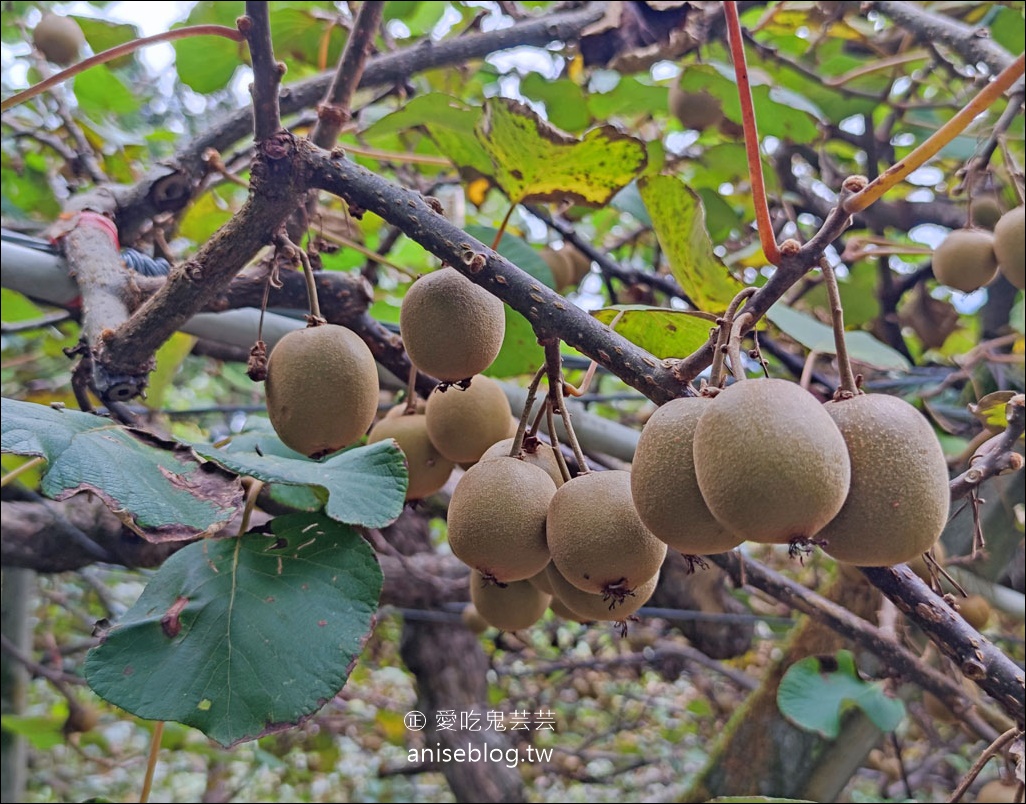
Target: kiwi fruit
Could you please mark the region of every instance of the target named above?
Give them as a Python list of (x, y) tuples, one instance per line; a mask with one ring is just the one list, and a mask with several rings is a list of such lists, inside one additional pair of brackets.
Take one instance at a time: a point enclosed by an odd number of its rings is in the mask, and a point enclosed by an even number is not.
[(657, 574), (665, 557), (667, 546), (647, 529), (635, 509), (631, 495), (631, 474), (623, 469), (580, 474), (557, 489), (549, 506), (546, 524), (547, 543), (553, 564), (566, 580), (584, 592), (622, 598)]
[(466, 564), (494, 582), (509, 583), (527, 579), (544, 569), (550, 560), (545, 534), (545, 521), (550, 501), (556, 490), (551, 478), (540, 468), (512, 458), (504, 458), (480, 463), (470, 468), (460, 479), (453, 492), (448, 511), (448, 540), (453, 553)]
[(579, 250), (567, 243), (559, 251), (546, 247), (539, 253), (553, 274), (555, 289), (560, 292), (577, 285), (590, 270), (590, 260)]
[(1002, 779), (994, 779), (983, 785), (976, 797), (977, 802), (987, 802), (991, 804), (1014, 804), (1023, 800), (1022, 796), (1018, 795), (1020, 787), (1019, 783), (1014, 781), (1008, 782)]
[(473, 603), (469, 603), (461, 610), (461, 619), (463, 623), (473, 634), (482, 634), (491, 626), (480, 614)]
[[(383, 418), (395, 418), (407, 415), (406, 408), (406, 400), (389, 408), (385, 413)], [(420, 414), (426, 413), (426, 400), (419, 397), (415, 400), (413, 413)]]
[(812, 537), (839, 512), (848, 493), (851, 473), (847, 449), (839, 429), (814, 396), (797, 385), (779, 378), (737, 381), (720, 392), (699, 417), (693, 437), (695, 471), (700, 491), (714, 518), (738, 537), (764, 543), (788, 544)]
[(541, 591), (548, 595), (552, 595), (553, 591), (549, 582), (546, 570), (548, 566), (546, 564), (546, 568), (527, 579), (528, 582), (536, 586)]
[(850, 491), (839, 514), (819, 532), (817, 538), (825, 542), (824, 550), (835, 559), (860, 566), (887, 566), (912, 560), (934, 546), (947, 520), (950, 496), (947, 466), (941, 447), (929, 423), (915, 408), (897, 397), (876, 393), (828, 403), (822, 408), (837, 425), (846, 443), (851, 463)]
[(981, 195), (972, 199), (970, 206), (970, 218), (972, 226), (992, 230), (1002, 215), (1001, 208), (997, 198), (993, 195)]
[(453, 386), (436, 388), (428, 398), (425, 415), (428, 433), (432, 441), (443, 456), (457, 463), (478, 461), (490, 446), (507, 437), (512, 410), (502, 387), (494, 380), (480, 375), (474, 377), (468, 387)]
[(1026, 208), (1022, 204), (1003, 215), (995, 226), (993, 248), (1001, 271), (1005, 278), (1020, 290), (1026, 289)]
[(555, 615), (565, 620), (582, 623), (587, 623), (595, 621), (582, 616), (573, 611), (554, 594), (551, 598), (549, 607)]
[(33, 44), (44, 56), (48, 61), (62, 66), (66, 66), (78, 60), (82, 49), (86, 41), (80, 25), (72, 18), (46, 12), (33, 31)]
[(582, 621), (624, 621), (644, 605), (651, 597), (658, 583), (659, 572), (637, 587), (626, 597), (619, 599), (614, 596), (606, 596), (583, 591), (562, 576), (554, 564), (550, 564), (545, 571), (553, 591), (553, 601), (559, 601), (576, 616), (567, 618)]
[(947, 286), (965, 292), (972, 292), (989, 283), (997, 273), (998, 265), (994, 250), (995, 235), (983, 229), (956, 229), (951, 231), (934, 251), (932, 265), (934, 274), (937, 280)]
[(334, 452), (353, 443), (366, 433), (377, 412), (379, 385), (375, 361), (369, 349), (356, 333), (342, 326), (328, 324), (292, 331), (279, 340), (268, 358), (266, 382), (266, 400), (270, 421), (280, 439), (291, 449), (314, 458)]
[(482, 619), (492, 626), (505, 631), (514, 631), (530, 627), (540, 619), (550, 604), (551, 596), (541, 591), (526, 580), (518, 581), (503, 585), (495, 584), (478, 572), (472, 570), (470, 578), (470, 592), (473, 605)]
[[(529, 444), (525, 438), (525, 445), (518, 459), (537, 466), (547, 472), (557, 487), (562, 486), (564, 482), (558, 462), (550, 445), (533, 439)], [(484, 461), (509, 456), (515, 438), (511, 437), (495, 443), (482, 454), (480, 461)]]
[(723, 117), (722, 105), (716, 97), (705, 91), (693, 92), (683, 91), (675, 80), (670, 86), (669, 95), (669, 109), (672, 115), (676, 117), (685, 128), (700, 131), (717, 124)]
[(698, 487), (693, 456), (693, 439), (698, 420), (712, 402), (708, 397), (690, 397), (673, 400), (658, 408), (643, 428), (636, 450), (631, 472), (631, 489), (633, 501), (641, 520), (652, 533), (671, 548), (685, 554), (708, 554), (722, 552), (732, 549), (743, 541), (720, 524), (710, 512)]
[(978, 631), (984, 629), (990, 618), (992, 611), (990, 604), (985, 598), (976, 593), (958, 601), (958, 612), (967, 623)]
[(500, 300), (449, 266), (416, 279), (407, 292), (400, 308), (400, 333), (410, 359), (418, 369), (445, 382), (455, 382), (467, 379), (487, 368), (496, 357), (502, 344), (505, 330), (504, 306)]
[[(439, 453), (428, 436), (425, 414), (391, 416), (385, 415), (371, 430), (368, 436), (368, 444), (390, 438), (394, 439), (405, 455), (409, 474), (409, 482), (406, 494), (406, 500), (422, 499), (442, 489), (455, 465)], [(400, 404), (399, 409), (405, 408)]]
[(925, 691), (923, 695), (922, 701), (924, 709), (937, 723), (955, 723), (958, 718), (945, 703), (931, 692)]

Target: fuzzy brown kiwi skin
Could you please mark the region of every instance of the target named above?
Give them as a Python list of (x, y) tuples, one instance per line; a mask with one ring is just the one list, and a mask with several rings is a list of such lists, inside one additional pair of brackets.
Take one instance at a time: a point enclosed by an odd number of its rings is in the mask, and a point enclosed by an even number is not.
[(1021, 205), (1006, 213), (998, 220), (994, 230), (994, 249), (1001, 272), (1014, 286), (1021, 290), (1026, 289), (1026, 207)]
[(546, 573), (549, 583), (553, 590), (553, 601), (557, 600), (577, 616), (578, 621), (599, 621), (614, 622), (623, 621), (636, 612), (650, 599), (658, 583), (659, 573), (633, 590), (632, 594), (619, 601), (612, 597), (606, 597), (600, 594), (592, 594), (579, 589), (562, 576), (553, 563), (546, 568)]
[(671, 548), (687, 555), (711, 554), (731, 550), (744, 540), (723, 527), (713, 516), (701, 494), (695, 473), (693, 451), (693, 439), (698, 420), (712, 400), (704, 397), (690, 397), (670, 401), (655, 411), (643, 429), (637, 446), (631, 471), (631, 488), (633, 501), (640, 517), (648, 529)]
[(377, 412), (379, 385), (375, 361), (369, 349), (356, 333), (342, 326), (327, 324), (290, 332), (277, 342), (268, 359), (265, 391), (269, 418), (280, 439), (290, 448), (310, 457), (320, 457), (348, 446), (366, 434)]
[(85, 43), (85, 37), (81, 28), (74, 19), (47, 12), (33, 30), (33, 44), (49, 61), (62, 66), (67, 66), (78, 60), (81, 50)]
[(847, 444), (851, 462), (851, 487), (844, 505), (836, 517), (816, 537), (824, 542), (824, 550), (835, 559), (860, 566), (889, 566), (915, 559), (935, 544), (947, 520), (950, 496), (946, 460), (931, 426), (915, 408), (896, 397), (876, 393), (828, 403), (823, 407), (837, 424)]
[(811, 538), (838, 513), (847, 495), (850, 481), (850, 464), (845, 443), (838, 428), (815, 397), (795, 384), (778, 378), (739, 381), (720, 392), (699, 419), (693, 439), (695, 470), (702, 495), (714, 517), (739, 537), (770, 544), (787, 544)]
[(470, 577), (470, 589), (472, 604), (481, 618), (490, 625), (504, 631), (514, 631), (530, 627), (543, 616), (551, 601), (551, 596), (541, 591), (526, 580), (513, 582), (504, 586), (500, 586), (488, 580), (478, 572), (472, 571)]
[(702, 91), (693, 93), (682, 90), (675, 80), (670, 86), (669, 99), (669, 107), (671, 112), (681, 123), (686, 129), (701, 130), (717, 124), (724, 117), (720, 101), (709, 93)]
[(934, 251), (932, 265), (934, 274), (938, 282), (964, 292), (971, 292), (980, 288), (989, 283), (996, 275), (998, 268), (997, 259), (994, 253), (994, 235), (985, 229), (957, 229), (951, 231)]
[(436, 492), (444, 486), (454, 467), (454, 463), (443, 457), (432, 444), (427, 432), (425, 414), (415, 414), (390, 417), (386, 414), (371, 430), (368, 436), (368, 444), (390, 438), (395, 440), (406, 457), (409, 479), (406, 495), (407, 500), (422, 499)]
[(588, 593), (626, 595), (658, 573), (666, 554), (666, 544), (655, 537), (644, 525), (634, 508), (630, 490), (631, 479), (629, 471), (613, 470), (578, 475), (558, 489), (549, 506), (546, 528), (548, 545), (553, 563), (561, 575), (573, 585)]
[[(557, 487), (562, 486), (564, 482), (557, 460), (550, 445), (536, 440), (532, 445), (533, 450), (525, 446), (522, 456), (516, 459), (541, 467), (553, 480)], [(490, 460), (502, 457), (509, 457), (514, 439), (511, 437), (498, 442), (487, 449), (481, 456), (480, 461)]]
[(486, 577), (500, 583), (525, 580), (543, 570), (550, 560), (545, 538), (545, 519), (550, 501), (556, 490), (551, 478), (541, 469), (511, 458), (480, 463), (470, 468), (460, 479), (453, 492), (448, 511), (448, 538), (451, 549), (460, 560)]
[(400, 312), (400, 333), (410, 359), (418, 369), (445, 382), (458, 382), (479, 373), (488, 367), (495, 358), (502, 344), (505, 328), (504, 306), (500, 300), (449, 266), (418, 278), (405, 294)]
[(426, 421), (429, 436), (441, 454), (456, 463), (477, 462), (488, 448), (507, 436), (511, 415), (510, 405), (500, 385), (489, 377), (474, 376), (467, 388), (456, 386), (435, 389), (429, 397), (426, 406)]

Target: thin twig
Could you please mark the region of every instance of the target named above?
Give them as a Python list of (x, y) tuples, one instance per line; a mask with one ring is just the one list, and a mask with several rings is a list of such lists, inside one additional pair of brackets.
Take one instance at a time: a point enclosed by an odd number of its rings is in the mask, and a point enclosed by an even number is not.
[(976, 117), (987, 109), (1026, 72), (1026, 54), (1021, 54), (1018, 58), (1001, 72), (998, 76), (915, 150), (889, 168), (862, 190), (847, 200), (843, 208), (851, 215), (863, 210), (880, 198), (889, 190), (930, 159), (964, 130)]
[(546, 367), (543, 365), (537, 370), (528, 387), (526, 401), (518, 423), (518, 427), (511, 446), (510, 457), (517, 457), (521, 452), (523, 439), (528, 426), (527, 424), (537, 395), (537, 391), (541, 380), (545, 373)]
[(380, 0), (364, 0), (360, 7), (325, 99), (318, 107), (318, 118), (309, 138), (320, 147), (331, 149), (343, 128), (350, 119), (352, 99), (361, 80), (366, 64), (374, 45), (374, 39), (382, 18), (384, 3)]
[[(580, 474), (586, 474), (589, 470), (587, 462), (574, 430), (569, 411), (565, 403), (563, 394), (562, 357), (560, 352), (558, 339), (546, 339), (543, 344), (546, 358), (546, 370), (549, 386), (549, 400), (553, 413), (559, 412), (563, 420), (568, 442), (580, 467)], [(550, 433), (555, 443), (555, 435)]]
[(255, 140), (260, 143), (275, 135), (281, 128), (278, 94), (280, 82), (285, 70), (284, 65), (275, 60), (272, 44), (268, 3), (255, 0), (246, 0), (246, 15), (238, 20), (240, 30), (245, 36), (249, 46), (253, 72), (253, 81), (250, 88), (253, 102)]
[(844, 398), (857, 395), (858, 391), (854, 373), (852, 369), (847, 349), (844, 331), (843, 308), (835, 273), (828, 260), (824, 257), (820, 262), (830, 306), (831, 316), (840, 381), (837, 398)]
[(1010, 742), (1023, 733), (1018, 726), (1007, 731), (1001, 735), (988, 746), (961, 780), (949, 799), (947, 804), (957, 804), (990, 759), (996, 755)]
[(236, 41), (242, 41), (243, 37), (239, 31), (225, 26), (215, 25), (197, 25), (177, 29), (124, 43), (90, 57), (57, 73), (29, 88), (14, 94), (0, 103), (0, 112), (5, 111), (78, 74), (94, 66), (112, 61), (149, 45), (197, 36), (211, 35), (224, 37)]
[(151, 790), (158, 758), (161, 746), (164, 729), (164, 721), (157, 721), (154, 726), (143, 785), (139, 800), (141, 804), (148, 802)]
[(734, 66), (742, 115), (745, 147), (749, 170), (753, 201), (761, 246), (764, 254), (770, 264), (779, 265), (780, 253), (776, 240), (770, 216), (762, 168), (757, 125), (741, 29), (736, 2), (730, 0), (723, 5), (727, 26), (728, 40)]
[(7, 486), (12, 481), (22, 474), (46, 462), (46, 458), (42, 456), (36, 456), (27, 461), (23, 464), (0, 478), (0, 488)]

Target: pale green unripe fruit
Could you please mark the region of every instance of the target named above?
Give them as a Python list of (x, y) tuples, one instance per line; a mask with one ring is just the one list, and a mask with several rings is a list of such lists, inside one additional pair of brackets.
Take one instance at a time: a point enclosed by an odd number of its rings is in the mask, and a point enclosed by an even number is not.
[(426, 423), (429, 436), (441, 454), (455, 462), (477, 462), (489, 447), (506, 437), (510, 426), (511, 410), (508, 400), (500, 385), (490, 378), (478, 375), (473, 378), (468, 388), (453, 386), (444, 389), (438, 388), (428, 398), (426, 409)]
[[(633, 590), (631, 594), (621, 600), (580, 590), (561, 575), (552, 563), (546, 570), (549, 583), (553, 590), (553, 601), (559, 601), (577, 617), (566, 617), (583, 621), (605, 621), (614, 622), (623, 621), (636, 612), (650, 599), (658, 583), (659, 573), (654, 576)], [(562, 616), (567, 616), (557, 611)]]
[(400, 333), (410, 359), (419, 370), (446, 382), (456, 382), (480, 373), (492, 363), (502, 345), (505, 328), (504, 306), (500, 300), (449, 266), (418, 278), (408, 289), (400, 308)]
[(631, 472), (631, 490), (634, 504), (642, 521), (649, 530), (671, 548), (687, 555), (709, 554), (727, 551), (740, 544), (744, 539), (733, 534), (713, 517), (700, 491), (695, 471), (693, 452), (694, 432), (700, 416), (713, 401), (705, 397), (690, 397), (670, 401), (656, 410), (644, 427), (637, 446)]
[(947, 286), (965, 292), (971, 292), (980, 288), (989, 283), (997, 273), (997, 259), (994, 252), (994, 235), (985, 229), (957, 229), (951, 231), (934, 251), (932, 265), (934, 274), (937, 280)]
[(492, 626), (505, 631), (514, 631), (530, 627), (540, 619), (549, 605), (551, 596), (541, 591), (526, 580), (513, 582), (504, 586), (500, 586), (487, 580), (478, 572), (472, 571), (470, 577), (470, 592), (473, 605), (482, 619)]
[(565, 579), (583, 591), (598, 595), (614, 590), (619, 594), (635, 589), (658, 573), (666, 552), (666, 544), (651, 534), (640, 519), (631, 499), (629, 471), (617, 470), (587, 473), (573, 478), (557, 490), (549, 506), (546, 528), (548, 548), (554, 565)]
[[(371, 430), (368, 436), (368, 444), (389, 438), (394, 439), (405, 455), (409, 474), (409, 483), (406, 495), (407, 500), (424, 498), (443, 488), (455, 465), (439, 453), (428, 436), (425, 414), (417, 414), (389, 416), (385, 415)], [(400, 410), (406, 406), (399, 405)]]
[(448, 540), (453, 553), (466, 564), (494, 581), (505, 583), (527, 579), (543, 570), (550, 560), (545, 535), (545, 523), (549, 502), (557, 490), (551, 479), (542, 469), (511, 458), (504, 458), (476, 464), (461, 477), (453, 492), (448, 511)]
[(995, 226), (994, 233), (994, 250), (1001, 272), (1013, 285), (1021, 290), (1026, 289), (1026, 208), (1020, 205), (1002, 216)]
[(320, 457), (348, 446), (362, 437), (373, 422), (377, 409), (379, 386), (375, 361), (369, 349), (356, 333), (344, 327), (329, 324), (292, 331), (278, 341), (268, 359), (265, 389), (269, 418), (278, 436), (290, 448), (310, 457)]
[(737, 382), (720, 392), (699, 419), (694, 436), (694, 463), (700, 491), (714, 517), (739, 537), (763, 543), (788, 544), (794, 540), (812, 537), (837, 514), (844, 502), (850, 483), (850, 462), (841, 432), (816, 398), (796, 384), (779, 379), (760, 379)]
[(825, 541), (824, 550), (837, 560), (861, 566), (887, 566), (912, 560), (932, 547), (946, 524), (950, 497), (947, 464), (933, 429), (923, 415), (912, 406), (896, 397), (876, 393), (828, 403), (823, 407), (837, 424), (846, 442), (851, 462), (851, 486), (847, 499), (837, 516), (819, 532), (816, 539)]

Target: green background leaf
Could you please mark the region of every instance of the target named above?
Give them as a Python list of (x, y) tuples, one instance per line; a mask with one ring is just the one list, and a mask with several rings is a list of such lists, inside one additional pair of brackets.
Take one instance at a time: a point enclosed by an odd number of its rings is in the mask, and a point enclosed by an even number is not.
[(232, 518), (243, 500), (240, 482), (228, 483), (203, 468), (184, 446), (163, 442), (99, 416), (3, 398), (1, 451), (24, 455), (44, 456), (48, 463), (41, 485), (42, 494), (60, 501), (84, 490), (99, 495), (125, 524), (151, 541), (181, 540), (216, 532)]
[(679, 179), (668, 176), (647, 176), (639, 181), (639, 190), (653, 223), (659, 242), (667, 257), (673, 274), (686, 293), (706, 312), (722, 312), (743, 286), (732, 276), (719, 258), (714, 254), (705, 222), (704, 208), (698, 195)]
[(609, 326), (619, 313), (624, 312), (614, 328), (616, 332), (660, 359), (685, 357), (704, 345), (709, 338), (710, 329), (715, 324), (708, 319), (690, 312), (656, 307), (618, 305), (594, 311), (592, 315)]
[(316, 461), (286, 447), (277, 437), (267, 420), (255, 419), (251, 430), (234, 437), (226, 448), (220, 449), (208, 444), (193, 444), (193, 449), (199, 454), (237, 473), (251, 476), (265, 482), (318, 487), (328, 493), (325, 513), (337, 521), (369, 527), (382, 527), (394, 521), (402, 511), (408, 479), (404, 455), (391, 439), (364, 446), (350, 448)]
[[(833, 332), (831, 328), (808, 315), (778, 302), (767, 313), (767, 318), (783, 332), (810, 350), (826, 354), (836, 354)], [(850, 359), (882, 369), (908, 370), (909, 364), (905, 357), (867, 332), (860, 330), (846, 332), (845, 337)]]
[[(135, 604), (87, 657), (84, 671), (91, 688), (104, 699), (142, 718), (182, 722), (227, 746), (301, 723), (341, 690), (367, 636), (380, 593), (382, 575), (370, 547), (351, 529), (318, 514), (295, 514), (276, 518), (272, 524), (274, 537), (252, 531), (241, 538), (197, 541), (167, 559)], [(177, 601), (180, 614), (172, 615)]]
[(888, 697), (880, 683), (867, 683), (858, 677), (851, 651), (838, 651), (834, 667), (824, 668), (819, 657), (813, 656), (800, 660), (787, 669), (779, 685), (777, 699), (779, 709), (784, 716), (801, 728), (817, 732), (830, 739), (836, 738), (840, 730), (840, 719), (846, 707), (853, 706), (860, 708), (881, 731), (893, 731), (906, 714), (902, 700)]

